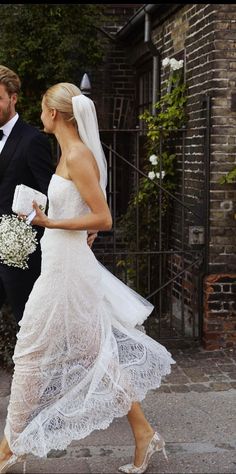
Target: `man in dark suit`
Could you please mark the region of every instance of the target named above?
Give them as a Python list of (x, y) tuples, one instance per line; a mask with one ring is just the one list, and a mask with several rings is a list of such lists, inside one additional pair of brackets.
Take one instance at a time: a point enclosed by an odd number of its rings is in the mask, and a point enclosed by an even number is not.
[[(51, 177), (54, 172), (54, 168), (49, 141), (46, 135), (34, 127), (24, 122), (19, 116), (15, 109), (16, 104), (21, 85), (20, 80), (16, 73), (4, 66), (0, 65), (0, 215), (12, 213), (12, 204), (15, 187), (19, 184), (24, 184), (42, 192), (46, 195)], [(22, 317), (26, 302), (34, 284), (40, 273), (41, 267), (41, 256), (40, 245), (38, 245), (36, 251), (30, 255), (29, 262), (29, 269), (24, 270), (17, 268), (8, 266), (0, 263), (0, 310), (6, 299), (11, 307), (17, 323)], [(42, 236), (42, 230), (37, 228), (39, 240)]]

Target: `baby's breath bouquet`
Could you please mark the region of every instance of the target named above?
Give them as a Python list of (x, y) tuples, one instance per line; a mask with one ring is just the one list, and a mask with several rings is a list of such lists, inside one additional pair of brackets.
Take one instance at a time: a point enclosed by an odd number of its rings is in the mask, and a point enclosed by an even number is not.
[(0, 218), (0, 261), (9, 266), (17, 267), (23, 269), (27, 269), (28, 267), (27, 260), (28, 262), (29, 255), (35, 251), (37, 245), (36, 232), (31, 225), (26, 222), (24, 218), (11, 214), (13, 215), (3, 215)]

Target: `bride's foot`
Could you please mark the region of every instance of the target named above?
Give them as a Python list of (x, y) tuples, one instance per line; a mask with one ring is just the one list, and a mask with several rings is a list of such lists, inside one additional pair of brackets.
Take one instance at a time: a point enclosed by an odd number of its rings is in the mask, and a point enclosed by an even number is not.
[(6, 473), (12, 466), (19, 462), (23, 462), (23, 474), (27, 473), (26, 472), (26, 465), (25, 456), (21, 456), (19, 457), (14, 454), (10, 451), (5, 452), (1, 451), (0, 452), (0, 474)]
[(153, 430), (150, 432), (145, 433), (140, 437), (141, 438), (136, 440), (135, 454), (134, 457), (134, 464), (136, 467), (140, 467), (142, 464), (144, 460), (145, 455), (151, 440), (152, 439), (154, 434), (154, 430)]
[(127, 464), (119, 468), (119, 471), (126, 473), (135, 474), (143, 474), (147, 470), (151, 457), (154, 453), (158, 451), (162, 451), (167, 461), (167, 457), (165, 449), (165, 442), (161, 435), (157, 432), (153, 432), (153, 434), (148, 436), (143, 437), (142, 441), (138, 442), (136, 447), (134, 464)]
[(11, 451), (6, 452), (2, 451), (0, 451), (0, 473), (6, 472), (6, 466), (8, 462), (11, 457), (12, 453)]
[[(13, 454), (8, 444), (7, 440), (4, 435), (0, 443), (0, 474), (6, 473), (13, 465), (19, 462), (23, 462), (23, 457), (19, 457)], [(23, 472), (25, 472), (25, 464), (23, 467)]]
[(4, 462), (9, 459), (12, 454), (13, 453), (9, 450), (10, 451), (1, 451), (0, 449), (0, 465), (1, 467), (1, 463)]

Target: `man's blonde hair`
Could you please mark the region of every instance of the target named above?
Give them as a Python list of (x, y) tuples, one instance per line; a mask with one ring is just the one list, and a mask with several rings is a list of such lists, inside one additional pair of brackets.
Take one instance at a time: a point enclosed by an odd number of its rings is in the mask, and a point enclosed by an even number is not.
[(15, 93), (19, 94), (21, 86), (21, 82), (20, 79), (16, 73), (10, 69), (2, 65), (0, 65), (0, 84), (4, 85), (9, 95)]

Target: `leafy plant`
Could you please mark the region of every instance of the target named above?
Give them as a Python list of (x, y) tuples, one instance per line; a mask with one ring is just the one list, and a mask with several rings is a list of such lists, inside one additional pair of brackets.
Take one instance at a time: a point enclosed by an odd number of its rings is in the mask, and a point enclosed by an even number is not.
[(227, 184), (235, 183), (236, 181), (236, 167), (235, 167), (224, 176), (220, 178), (219, 182), (221, 183), (219, 184), (224, 184), (229, 183)]
[(79, 83), (84, 72), (99, 64), (103, 55), (103, 48), (98, 36), (96, 27), (100, 24), (103, 15), (103, 7), (98, 4), (14, 4), (1, 4), (1, 30), (0, 63), (16, 71), (22, 80), (22, 89), (23, 93), (20, 99), (18, 109), (25, 119), (31, 123), (41, 125), (40, 118), (40, 108), (41, 96), (48, 87), (58, 82), (70, 82)]
[[(166, 58), (162, 63), (164, 68), (169, 68), (169, 74), (164, 84), (165, 92), (155, 105), (156, 115), (147, 110), (139, 117), (145, 122), (147, 139), (146, 156), (143, 167), (144, 176), (140, 177), (137, 191), (133, 193), (130, 199), (126, 213), (120, 218), (120, 226), (124, 238), (129, 245), (130, 251), (153, 251), (159, 249), (159, 237), (168, 244), (169, 212), (171, 204), (169, 196), (165, 191), (173, 192), (176, 186), (176, 152), (173, 140), (178, 136), (179, 131), (187, 122), (185, 107), (187, 99), (187, 88), (182, 79), (182, 73), (183, 61), (177, 61), (173, 58)], [(148, 264), (146, 256), (139, 257), (138, 262), (139, 270), (142, 275), (142, 281), (137, 285), (135, 271), (135, 256), (129, 256), (128, 271), (129, 280), (135, 289), (140, 290), (146, 296), (148, 285), (150, 291), (150, 285), (147, 281), (148, 270), (147, 265), (153, 275), (157, 267), (157, 261), (153, 257)], [(159, 227), (160, 217), (162, 221), (162, 236), (159, 235)], [(123, 265), (126, 263), (120, 260), (119, 265)], [(137, 214), (138, 218), (138, 234), (137, 231)], [(162, 189), (161, 195), (159, 185)]]

